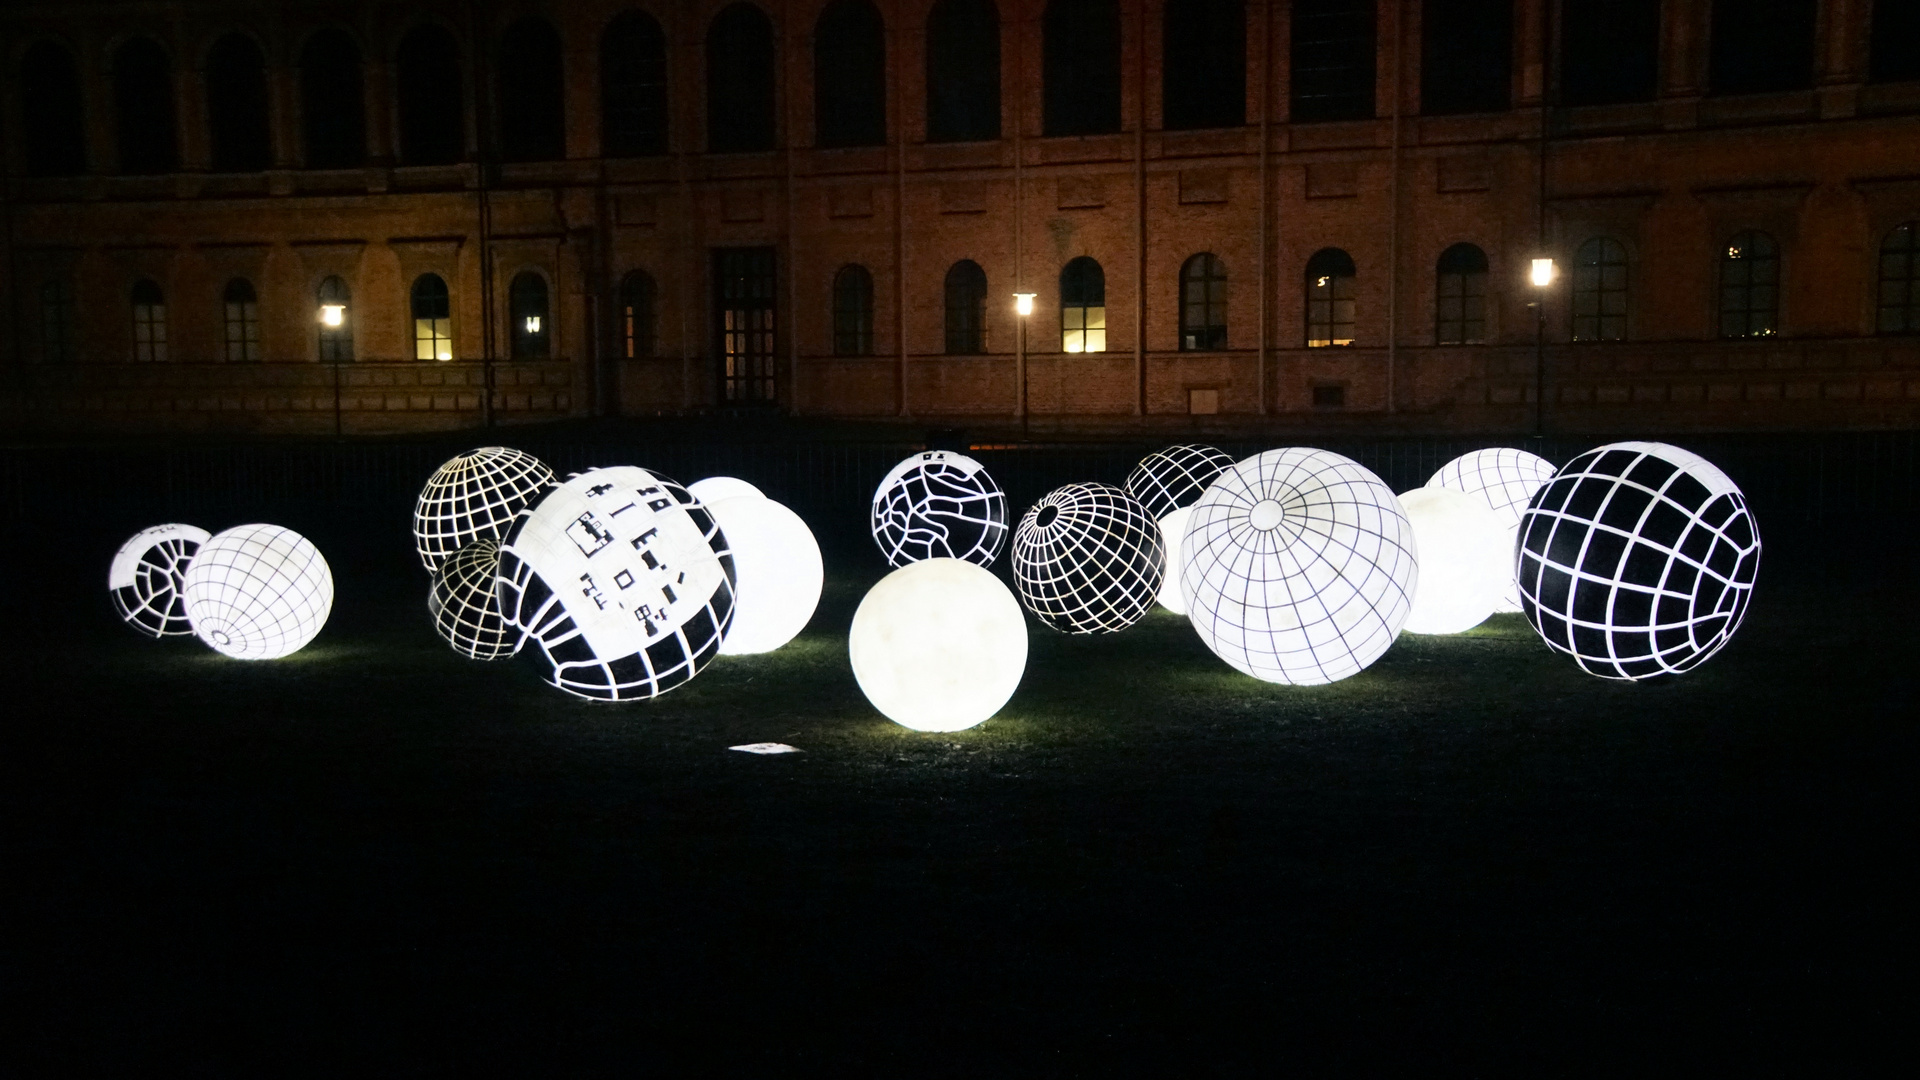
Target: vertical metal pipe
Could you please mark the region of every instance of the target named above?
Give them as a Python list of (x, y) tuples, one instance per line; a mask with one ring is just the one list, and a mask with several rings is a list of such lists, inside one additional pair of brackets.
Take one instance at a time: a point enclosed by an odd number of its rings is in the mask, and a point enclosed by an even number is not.
[(1134, 415), (1146, 416), (1147, 394), (1147, 379), (1145, 363), (1145, 338), (1147, 326), (1146, 272), (1147, 264), (1147, 196), (1144, 157), (1147, 92), (1146, 88), (1147, 4), (1142, 0), (1137, 3), (1136, 34), (1136, 105), (1134, 155), (1134, 177), (1136, 189), (1136, 236), (1137, 246), (1135, 266), (1136, 320), (1134, 340), (1135, 390)]
[(1399, 219), (1401, 195), (1401, 160), (1402, 84), (1404, 69), (1404, 0), (1395, 0), (1393, 7), (1393, 37), (1392, 60), (1394, 67), (1391, 83), (1391, 132), (1388, 234), (1387, 303), (1387, 348), (1385, 394), (1386, 413), (1396, 412), (1399, 273)]
[[(1024, 150), (1023, 146), (1025, 81), (1024, 54), (1025, 35), (1021, 17), (1023, 9), (1015, 5), (1013, 30), (1014, 48), (1012, 111), (1013, 124), (1014, 188), (1014, 273), (1015, 293), (1024, 291)], [(1028, 421), (1027, 371), (1025, 349), (1025, 325), (1030, 317), (1016, 314), (1015, 413), (1024, 430)]]
[(1269, 411), (1268, 388), (1269, 355), (1271, 347), (1270, 270), (1272, 251), (1270, 215), (1271, 187), (1271, 122), (1273, 83), (1273, 6), (1270, 0), (1261, 4), (1263, 24), (1262, 67), (1259, 114), (1259, 222), (1258, 311), (1259, 319), (1256, 398), (1258, 415), (1265, 416)]

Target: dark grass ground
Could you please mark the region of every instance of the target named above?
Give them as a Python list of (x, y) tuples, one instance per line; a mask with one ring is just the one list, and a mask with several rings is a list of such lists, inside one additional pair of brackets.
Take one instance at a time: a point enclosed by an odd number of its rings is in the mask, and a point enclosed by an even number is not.
[[(923, 736), (893, 726), (865, 705), (845, 663), (844, 630), (878, 560), (857, 542), (832, 544), (829, 591), (808, 633), (778, 655), (720, 660), (692, 684), (649, 706), (588, 706), (544, 687), (528, 668), (463, 662), (434, 637), (424, 613), (425, 580), (392, 521), (296, 521), (333, 560), (340, 599), (316, 644), (282, 663), (237, 664), (186, 640), (152, 644), (119, 628), (98, 585), (120, 531), (73, 526), (35, 546), (12, 613), (0, 761), (10, 1035), (0, 1070), (17, 1074), (704, 1075), (1269, 1075), (1326, 1071), (1545, 1075), (1673, 1071), (1846, 1075), (1909, 1042), (1914, 1029), (1915, 573), (1904, 537), (1774, 537), (1749, 625), (1722, 656), (1688, 679), (1628, 687), (1594, 680), (1546, 651), (1516, 615), (1453, 639), (1406, 638), (1364, 675), (1320, 690), (1270, 687), (1236, 675), (1165, 612), (1120, 636), (1071, 640), (1034, 625), (1026, 681), (1004, 713), (971, 732)], [(762, 759), (725, 748), (762, 739), (795, 743), (806, 754)]]

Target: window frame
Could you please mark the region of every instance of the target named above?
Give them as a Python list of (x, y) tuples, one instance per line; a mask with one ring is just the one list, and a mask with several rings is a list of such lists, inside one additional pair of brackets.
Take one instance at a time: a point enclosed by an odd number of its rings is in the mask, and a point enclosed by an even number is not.
[[(1625, 243), (1612, 235), (1602, 234), (1589, 237), (1576, 248), (1569, 277), (1569, 336), (1573, 342), (1601, 342), (1629, 340), (1631, 334), (1632, 298), (1632, 256)], [(1607, 270), (1618, 269), (1619, 283), (1617, 288), (1609, 286)], [(1583, 297), (1593, 297), (1592, 313), (1582, 313)], [(1600, 261), (1586, 263), (1589, 248), (1601, 255)], [(1618, 311), (1609, 311), (1608, 299), (1618, 297)], [(1615, 250), (1618, 254), (1618, 261), (1608, 261), (1605, 256)], [(1590, 328), (1583, 334), (1583, 322)], [(1592, 279), (1591, 285), (1582, 285), (1588, 279)]]
[[(454, 359), (451, 326), (452, 297), (450, 289), (442, 275), (432, 270), (418, 274), (409, 287), (409, 313), (413, 323), (414, 357), (416, 361), (450, 361)], [(437, 287), (437, 294), (422, 294), (423, 285), (430, 290)], [(434, 314), (432, 306), (436, 303), (445, 310), (440, 314)], [(429, 305), (427, 314), (422, 314), (422, 305)], [(427, 355), (421, 355), (423, 345)]]
[(168, 359), (168, 352), (165, 296), (158, 284), (149, 278), (142, 278), (134, 284), (129, 295), (133, 337), (133, 363), (165, 363)]
[[(528, 267), (517, 272), (509, 281), (507, 310), (509, 322), (510, 359), (517, 361), (534, 361), (551, 359), (553, 352), (552, 290), (544, 270)], [(535, 326), (531, 328), (525, 325), (527, 320), (535, 320)]]
[(832, 309), (831, 314), (833, 355), (841, 357), (862, 357), (874, 355), (874, 302), (872, 274), (864, 265), (849, 262), (837, 270), (832, 281)]
[(944, 336), (946, 355), (985, 355), (988, 343), (985, 310), (989, 284), (984, 269), (972, 259), (960, 259), (950, 266), (943, 280)]
[(222, 292), (224, 343), (223, 355), (226, 363), (259, 363), (263, 358), (257, 291), (250, 280), (244, 277), (234, 277), (228, 281)]
[[(1357, 343), (1357, 265), (1346, 250), (1328, 246), (1317, 251), (1307, 261), (1303, 275), (1305, 348), (1351, 348)], [(1325, 331), (1318, 338), (1314, 335), (1321, 330)], [(1343, 328), (1347, 336), (1339, 336)]]
[(1100, 353), (1107, 351), (1106, 303), (1104, 269), (1092, 256), (1082, 255), (1066, 262), (1059, 277), (1060, 352), (1071, 354)]
[(619, 337), (623, 359), (648, 359), (657, 356), (657, 284), (651, 273), (636, 267), (622, 276), (616, 301), (616, 314), (619, 320)]
[(43, 361), (51, 363), (76, 363), (78, 352), (75, 293), (71, 280), (64, 276), (54, 276), (43, 280), (40, 291), (41, 351)]
[[(1874, 331), (1877, 336), (1903, 336), (1920, 334), (1920, 218), (1902, 222), (1888, 229), (1883, 235), (1876, 254), (1876, 291), (1874, 299)], [(1887, 272), (1889, 256), (1898, 259), (1902, 267), (1902, 277), (1890, 278)], [(1903, 286), (1901, 299), (1894, 303), (1888, 303), (1889, 285), (1897, 283)], [(1888, 329), (1888, 314), (1891, 310), (1899, 312), (1900, 328)], [(1896, 238), (1903, 238), (1904, 246), (1894, 247)]]
[[(1190, 256), (1182, 265), (1179, 282), (1179, 352), (1216, 352), (1229, 349), (1228, 296), (1228, 275), (1224, 261), (1212, 252), (1204, 251)], [(1201, 296), (1196, 299), (1193, 293), (1195, 285), (1200, 286)], [(1197, 308), (1200, 320), (1194, 320)]]
[[(1719, 248), (1717, 262), (1717, 324), (1721, 340), (1737, 340), (1778, 336), (1780, 328), (1781, 253), (1777, 241), (1768, 233), (1755, 229), (1745, 229), (1728, 238)], [(1755, 280), (1756, 274), (1765, 274), (1766, 280)]]
[[(1487, 309), (1489, 265), (1484, 249), (1468, 241), (1449, 245), (1436, 262), (1435, 277), (1434, 343), (1441, 346), (1485, 344), (1489, 338)], [(1449, 312), (1449, 303), (1457, 304), (1454, 315)]]
[(339, 275), (327, 275), (315, 289), (316, 317), (320, 316), (322, 307), (335, 303), (343, 308), (340, 327), (329, 327), (318, 320), (316, 342), (319, 362), (330, 363), (350, 362), (354, 360), (353, 313), (350, 288)]

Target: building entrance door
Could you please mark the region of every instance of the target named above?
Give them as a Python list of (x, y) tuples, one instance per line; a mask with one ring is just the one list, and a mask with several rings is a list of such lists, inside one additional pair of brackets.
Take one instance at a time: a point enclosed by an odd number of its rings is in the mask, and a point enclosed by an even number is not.
[(715, 352), (721, 363), (723, 404), (773, 403), (776, 399), (775, 363), (776, 257), (773, 247), (715, 249), (713, 253), (713, 279), (716, 332)]

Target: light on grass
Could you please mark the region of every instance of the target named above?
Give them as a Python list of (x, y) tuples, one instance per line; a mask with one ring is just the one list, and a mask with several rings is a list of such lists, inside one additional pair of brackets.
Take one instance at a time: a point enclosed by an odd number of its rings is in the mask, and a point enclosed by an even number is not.
[(736, 573), (737, 603), (731, 625), (719, 650), (723, 655), (745, 655), (772, 652), (787, 644), (805, 628), (815, 612), (823, 588), (824, 570), (819, 546), (805, 522), (787, 506), (763, 497), (748, 496), (721, 500), (708, 505), (732, 552)]
[(1028, 653), (1027, 627), (1018, 601), (992, 572), (973, 564), (948, 557), (919, 561), (889, 573), (868, 592), (855, 612), (848, 639), (849, 657), (857, 683), (874, 707), (894, 722), (917, 731), (944, 732), (968, 729), (993, 716), (1011, 698), (1023, 675)]
[(688, 485), (687, 490), (703, 503), (710, 506), (726, 499), (741, 498), (765, 498), (764, 493), (754, 485), (746, 481), (727, 476), (711, 476)]
[(183, 636), (193, 632), (186, 613), (182, 589), (185, 569), (196, 552), (211, 537), (206, 530), (186, 524), (165, 524), (145, 529), (131, 537), (118, 551), (110, 566), (108, 587), (117, 612), (129, 626), (148, 637)]
[(276, 659), (300, 650), (317, 635), (330, 615), (334, 586), (328, 563), (313, 544), (295, 531), (267, 523), (234, 527), (211, 537), (195, 554), (184, 575), (182, 589), (186, 614), (198, 638), (226, 656), (247, 660)]
[(1420, 487), (1402, 494), (1398, 499), (1411, 525), (1415, 541), (1419, 571), (1412, 608), (1402, 629), (1417, 634), (1454, 634), (1476, 627), (1494, 613), (1512, 577), (1509, 536), (1485, 504), (1473, 496), (1447, 489)]

